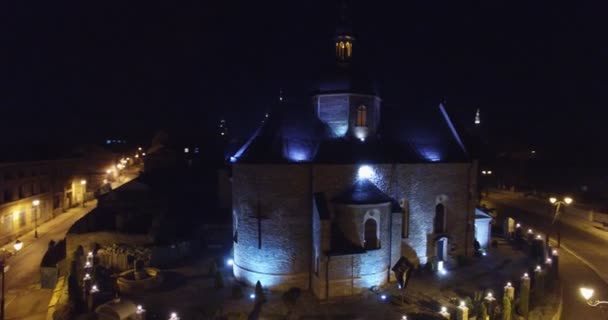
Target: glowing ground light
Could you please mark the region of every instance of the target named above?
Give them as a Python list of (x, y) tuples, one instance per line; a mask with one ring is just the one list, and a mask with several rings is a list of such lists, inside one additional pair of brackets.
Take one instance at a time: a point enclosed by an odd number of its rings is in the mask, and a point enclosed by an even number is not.
[(249, 295), (250, 299), (255, 299), (256, 295), (253, 293), (252, 293)]
[(369, 179), (373, 177), (374, 175), (374, 170), (368, 165), (364, 165), (360, 166), (357, 173), (357, 177), (360, 179)]
[(226, 264), (229, 266), (233, 266), (234, 262), (234, 260), (232, 259), (227, 259)]
[(99, 290), (97, 286), (98, 285), (93, 285), (90, 290), (90, 293), (95, 293), (99, 292)]
[(523, 278), (524, 279), (530, 278), (529, 277), (528, 273), (524, 273)]
[(386, 300), (387, 296), (384, 294), (382, 294), (381, 297), (382, 300)]
[(143, 305), (138, 305), (136, 308), (136, 314), (142, 314), (146, 311), (145, 310), (142, 306)]

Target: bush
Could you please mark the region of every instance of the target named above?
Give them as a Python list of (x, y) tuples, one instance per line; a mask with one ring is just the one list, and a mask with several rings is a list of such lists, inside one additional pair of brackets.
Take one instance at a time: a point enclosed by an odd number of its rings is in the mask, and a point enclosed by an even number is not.
[(286, 307), (288, 311), (288, 315), (290, 313), (292, 309), (296, 306), (297, 300), (300, 296), (302, 291), (298, 288), (290, 288), (289, 290), (282, 295), (282, 300)]
[(234, 285), (232, 288), (232, 298), (237, 299), (241, 299), (244, 295), (242, 287), (239, 285)]
[(266, 300), (264, 292), (261, 284), (259, 280), (258, 280), (255, 287), (255, 299), (256, 303), (262, 303), (266, 302)]

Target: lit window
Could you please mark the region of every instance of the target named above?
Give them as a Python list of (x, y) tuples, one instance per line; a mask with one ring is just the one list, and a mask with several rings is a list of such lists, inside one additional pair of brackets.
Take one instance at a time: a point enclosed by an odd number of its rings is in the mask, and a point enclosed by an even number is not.
[(352, 54), (352, 44), (350, 42), (346, 42), (346, 56), (350, 58)]
[(361, 127), (366, 127), (367, 125), (367, 111), (365, 106), (363, 105), (362, 105), (358, 107), (357, 112), (356, 126)]

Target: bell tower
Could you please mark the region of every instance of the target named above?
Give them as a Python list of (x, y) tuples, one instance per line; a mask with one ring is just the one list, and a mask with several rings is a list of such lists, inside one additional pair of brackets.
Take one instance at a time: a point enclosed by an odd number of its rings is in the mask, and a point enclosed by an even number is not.
[(349, 19), (348, 8), (345, 1), (343, 1), (340, 10), (340, 21), (336, 29), (335, 43), (336, 53), (336, 58), (339, 63), (350, 63), (353, 53), (353, 47), (355, 40), (352, 34), (352, 30), (351, 26)]

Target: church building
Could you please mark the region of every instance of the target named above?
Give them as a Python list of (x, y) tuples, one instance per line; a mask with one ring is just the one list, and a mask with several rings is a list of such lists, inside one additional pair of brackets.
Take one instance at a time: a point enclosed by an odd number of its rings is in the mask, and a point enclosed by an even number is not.
[(335, 38), (335, 64), (321, 78), (308, 104), (297, 104), (281, 98), (249, 140), (232, 157), (232, 196), (234, 261), (233, 272), (237, 279), (250, 285), (260, 281), (263, 286), (272, 290), (287, 290), (292, 287), (312, 290), (319, 299), (358, 294), (374, 286), (381, 286), (396, 279), (392, 270), (402, 257), (417, 267), (432, 262), (449, 267), (458, 255), (471, 255), (473, 250), (476, 177), (476, 162), (472, 160), (443, 104), (384, 109), (376, 88), (357, 57), (357, 43), (349, 28), (340, 27)]

